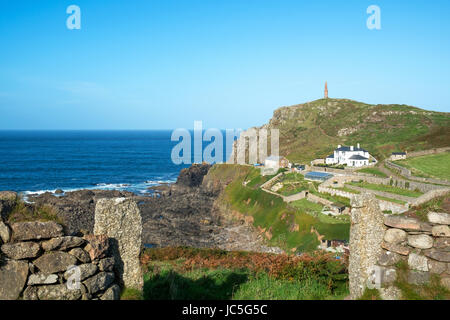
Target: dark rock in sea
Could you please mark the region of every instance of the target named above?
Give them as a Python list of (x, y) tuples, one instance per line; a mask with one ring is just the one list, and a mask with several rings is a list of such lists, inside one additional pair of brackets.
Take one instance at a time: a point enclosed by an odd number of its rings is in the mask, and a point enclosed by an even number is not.
[(211, 167), (211, 165), (207, 164), (193, 164), (191, 167), (181, 170), (177, 180), (176, 185), (180, 186), (193, 187), (198, 187), (202, 184), (204, 176), (206, 175)]
[(61, 189), (58, 189), (53, 193), (58, 194), (62, 194), (65, 192)]

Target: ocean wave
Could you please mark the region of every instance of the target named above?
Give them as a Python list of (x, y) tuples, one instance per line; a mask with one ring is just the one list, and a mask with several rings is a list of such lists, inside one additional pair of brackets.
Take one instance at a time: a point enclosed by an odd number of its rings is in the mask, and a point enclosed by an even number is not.
[[(83, 190), (112, 190), (127, 191), (142, 195), (147, 194), (153, 193), (153, 191), (147, 189), (150, 187), (173, 183), (177, 181), (173, 179), (167, 179), (165, 180), (148, 180), (144, 182), (138, 183), (99, 183), (95, 184), (91, 187), (65, 188), (50, 189), (40, 190), (33, 190), (23, 191), (19, 193), (22, 197), (24, 201), (28, 202), (29, 196), (37, 196), (41, 195), (45, 193), (51, 193), (57, 196), (63, 196), (65, 193)], [(58, 190), (62, 190), (64, 193), (58, 194), (54, 193)]]

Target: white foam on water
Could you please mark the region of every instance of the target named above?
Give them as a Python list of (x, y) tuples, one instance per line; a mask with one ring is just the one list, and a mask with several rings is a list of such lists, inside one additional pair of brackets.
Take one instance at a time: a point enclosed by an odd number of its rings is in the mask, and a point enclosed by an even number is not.
[[(111, 190), (128, 191), (133, 192), (139, 194), (151, 194), (152, 192), (148, 190), (149, 187), (172, 183), (176, 182), (176, 179), (169, 179), (165, 180), (148, 180), (144, 182), (140, 183), (133, 184), (125, 183), (98, 183), (91, 187), (70, 188), (64, 189), (52, 189), (29, 191), (23, 191), (19, 193), (22, 197), (24, 201), (28, 203), (33, 203), (28, 200), (30, 196), (38, 196), (48, 192), (53, 194), (55, 196), (64, 196), (65, 193), (83, 190)], [(54, 194), (57, 190), (61, 190), (64, 192), (61, 194)]]

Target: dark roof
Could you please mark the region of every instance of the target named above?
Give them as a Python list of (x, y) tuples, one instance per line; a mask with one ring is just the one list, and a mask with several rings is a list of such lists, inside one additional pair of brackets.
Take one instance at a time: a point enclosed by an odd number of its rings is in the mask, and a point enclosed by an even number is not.
[(334, 154), (330, 154), (332, 155), (327, 156), (327, 158), (334, 158)]
[[(336, 151), (352, 151), (349, 146), (341, 146), (341, 147), (336, 149)], [(353, 151), (359, 151), (368, 152), (368, 151), (362, 148), (360, 148), (354, 147)]]
[(351, 160), (368, 160), (368, 158), (358, 155), (354, 155), (349, 158)]
[(344, 204), (337, 202), (333, 203), (332, 202), (331, 206), (339, 208), (345, 208), (346, 206)]
[(406, 155), (406, 152), (393, 152), (392, 155)]

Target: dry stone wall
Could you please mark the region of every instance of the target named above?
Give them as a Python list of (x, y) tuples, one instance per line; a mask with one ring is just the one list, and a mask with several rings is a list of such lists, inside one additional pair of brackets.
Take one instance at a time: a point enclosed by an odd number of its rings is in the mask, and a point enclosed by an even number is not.
[(119, 298), (120, 290), (114, 271), (114, 258), (110, 254), (109, 238), (105, 235), (80, 237), (65, 235), (62, 226), (53, 221), (43, 222), (35, 221), (27, 222), (5, 223), (0, 218), (0, 300), (12, 300), (16, 299), (33, 300), (114, 300)]
[(441, 153), (445, 152), (450, 151), (450, 147), (444, 147), (442, 148), (438, 148), (420, 151), (410, 152), (407, 153), (406, 156), (408, 158), (421, 156), (434, 154)]
[(407, 265), (407, 281), (412, 284), (424, 284), (428, 282), (432, 274), (436, 274), (440, 276), (441, 285), (450, 289), (450, 214), (439, 212), (428, 212), (427, 221), (421, 221), (415, 218), (398, 215), (382, 215), (381, 209), (365, 194), (354, 198), (355, 202), (351, 217), (349, 273), (351, 297), (355, 299), (359, 298), (366, 288), (378, 288), (383, 299), (401, 299), (401, 291), (394, 285), (399, 273), (397, 264), (402, 261)]

